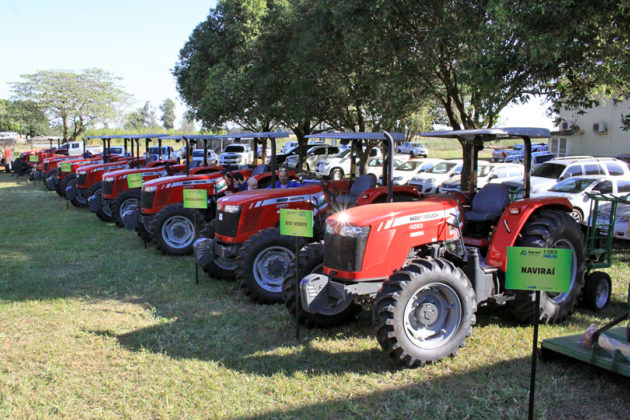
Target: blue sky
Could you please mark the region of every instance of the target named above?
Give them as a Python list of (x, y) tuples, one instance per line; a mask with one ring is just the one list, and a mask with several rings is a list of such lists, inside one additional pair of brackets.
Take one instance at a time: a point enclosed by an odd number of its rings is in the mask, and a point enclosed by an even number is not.
[[(179, 51), (184, 45), (195, 26), (206, 18), (210, 9), (217, 3), (212, 0), (182, 0), (178, 2), (162, 0), (106, 0), (102, 1), (84, 0), (0, 0), (0, 98), (7, 99), (11, 95), (8, 83), (20, 80), (20, 74), (34, 73), (40, 70), (66, 70), (79, 71), (86, 68), (100, 68), (121, 77), (120, 85), (136, 99), (132, 108), (141, 107), (148, 99), (155, 108), (167, 98), (176, 100), (178, 119), (185, 109), (178, 97), (171, 71), (177, 60)], [(544, 116), (544, 109), (537, 99), (525, 106), (511, 107), (502, 113), (502, 123), (506, 125), (552, 127), (551, 121)]]

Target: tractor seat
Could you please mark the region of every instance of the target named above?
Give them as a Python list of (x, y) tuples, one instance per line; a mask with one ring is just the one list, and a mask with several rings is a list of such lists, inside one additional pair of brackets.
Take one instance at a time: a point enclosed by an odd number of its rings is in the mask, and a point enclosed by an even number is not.
[(252, 176), (258, 175), (268, 171), (269, 169), (268, 165), (263, 164), (259, 164), (261, 165), (256, 166), (253, 171), (251, 175)]
[(509, 203), (509, 187), (503, 184), (487, 184), (476, 194), (472, 202), (472, 210), (465, 213), (465, 220), (468, 222), (482, 222), (497, 221)]
[(337, 196), (335, 200), (337, 204), (346, 207), (353, 205), (361, 194), (368, 189), (375, 187), (377, 180), (375, 174), (363, 174), (353, 183), (350, 189), (350, 193), (346, 195), (341, 195)]

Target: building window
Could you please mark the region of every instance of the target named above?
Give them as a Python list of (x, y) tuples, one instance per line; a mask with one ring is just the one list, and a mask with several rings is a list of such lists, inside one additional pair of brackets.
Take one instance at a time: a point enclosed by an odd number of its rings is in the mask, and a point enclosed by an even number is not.
[(550, 150), (554, 155), (558, 157), (562, 157), (567, 156), (567, 137), (552, 137), (550, 140)]

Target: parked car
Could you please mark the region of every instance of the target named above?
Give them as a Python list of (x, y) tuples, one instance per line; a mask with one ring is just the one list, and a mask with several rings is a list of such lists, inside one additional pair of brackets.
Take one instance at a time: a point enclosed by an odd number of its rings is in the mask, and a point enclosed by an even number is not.
[(614, 158), (596, 158), (588, 156), (571, 157), (555, 158), (544, 163), (532, 172), (531, 181), (531, 190), (532, 194), (547, 190), (553, 186), (557, 181), (576, 176), (586, 175), (595, 176), (614, 176), (630, 177), (630, 170), (625, 163)]
[[(552, 152), (544, 151), (540, 151), (531, 153), (531, 170), (535, 169), (543, 163), (552, 159), (555, 157)], [(505, 163), (524, 163), (524, 154), (521, 152), (517, 152), (506, 157), (504, 160)]]
[[(192, 153), (191, 162), (199, 162), (192, 165), (194, 166), (199, 166), (203, 165), (204, 159), (204, 153), (203, 149), (194, 149)], [(218, 164), (218, 155), (211, 148), (206, 151), (207, 166), (213, 166)]]
[[(522, 164), (508, 163), (490, 163), (482, 161), (478, 161), (477, 180), (477, 188), (480, 189), (488, 183), (502, 183), (508, 180), (514, 179), (518, 180), (523, 178), (524, 172), (524, 168)], [(441, 191), (459, 191), (461, 184), (461, 175), (456, 175), (444, 182), (440, 188)]]
[(177, 151), (171, 146), (161, 146), (161, 150), (159, 146), (153, 146), (148, 149), (149, 160), (163, 160), (172, 159), (177, 160), (182, 157), (181, 151)]
[(298, 146), (298, 142), (296, 141), (290, 141), (286, 143), (281, 147), (281, 153), (286, 154), (284, 153), (288, 153), (291, 150), (296, 148)]
[(547, 191), (539, 192), (532, 194), (532, 197), (545, 197), (556, 196), (566, 197), (574, 207), (571, 215), (577, 222), (582, 223), (590, 219), (590, 215), (591, 199), (586, 195), (597, 191), (603, 194), (610, 194), (616, 196), (624, 196), (630, 193), (630, 177), (626, 178), (620, 177), (582, 176), (577, 176), (562, 180), (557, 183)]
[(253, 163), (253, 151), (248, 144), (231, 144), (226, 146), (220, 156), (219, 161), (220, 166), (236, 166), (241, 167)]
[(408, 184), (412, 177), (428, 170), (437, 164), (445, 161), (443, 159), (431, 158), (427, 158), (425, 159), (412, 159), (395, 166), (393, 173), (393, 178), (392, 180), (395, 185), (404, 185)]
[[(316, 168), (317, 161), (320, 160), (337, 155), (339, 152), (339, 147), (326, 144), (322, 144), (320, 145), (316, 145), (308, 148), (306, 152), (306, 161), (304, 166), (308, 172), (309, 171)], [(299, 154), (295, 153), (287, 157), (285, 162), (288, 167), (297, 167), (299, 158)]]
[[(334, 156), (329, 157), (326, 159), (321, 159), (316, 162), (315, 167), (315, 173), (320, 176), (327, 177), (333, 180), (339, 180), (350, 173), (351, 169), (351, 160), (350, 162), (351, 152), (350, 148), (345, 150)], [(381, 157), (381, 152), (379, 147), (371, 149), (370, 157)]]
[[(494, 161), (503, 161), (510, 156), (515, 155), (523, 155), (524, 153), (523, 149), (525, 144), (515, 144), (512, 149), (504, 148), (498, 148), (493, 150), (492, 159)], [(532, 144), (531, 149), (532, 153), (539, 152), (548, 151), (547, 145), (544, 143), (535, 143), (537, 144)]]
[(428, 157), (428, 149), (420, 143), (405, 142), (401, 145), (397, 147), (396, 152), (404, 154), (408, 154), (412, 157), (419, 156)]
[[(630, 204), (618, 204), (616, 212), (613, 230), (613, 236), (618, 239), (626, 240), (630, 240)], [(610, 220), (610, 205), (605, 204), (601, 207), (601, 211), (598, 218), (598, 223), (605, 224)]]
[[(374, 174), (380, 181), (382, 179), (383, 159), (382, 157), (376, 157), (374, 158), (370, 158), (367, 163), (366, 168), (366, 173)], [(395, 158), (393, 160), (393, 166), (396, 167), (404, 163), (400, 160)]]
[(463, 164), (462, 160), (459, 159), (455, 160), (446, 160), (443, 162), (437, 164), (430, 169), (411, 178), (409, 185), (415, 186), (418, 190), (420, 194), (424, 195), (435, 194), (439, 192), (441, 184), (453, 176), (461, 173)]

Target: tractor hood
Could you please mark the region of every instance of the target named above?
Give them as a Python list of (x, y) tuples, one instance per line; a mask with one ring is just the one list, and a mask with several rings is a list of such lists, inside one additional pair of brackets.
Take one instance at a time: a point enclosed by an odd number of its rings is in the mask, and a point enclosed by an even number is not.
[(136, 173), (149, 174), (159, 173), (163, 171), (166, 175), (166, 171), (164, 167), (154, 167), (150, 168), (142, 168), (124, 169), (112, 171), (107, 173), (104, 177), (111, 178), (126, 177), (127, 175)]
[[(165, 188), (182, 187), (192, 185), (205, 184), (221, 182), (225, 183), (225, 176), (220, 172), (213, 172), (213, 173), (197, 175), (190, 175), (188, 176), (184, 175), (170, 176), (149, 181), (143, 184), (143, 190), (150, 188), (156, 190), (167, 189)], [(224, 189), (222, 185), (221, 190), (226, 189), (227, 185), (226, 184)]]
[(112, 162), (96, 164), (93, 164), (82, 166), (81, 171), (86, 173), (105, 170), (106, 169), (119, 169), (128, 168), (128, 162), (124, 161), (119, 161), (117, 162)]
[(367, 226), (371, 226), (375, 229), (379, 230), (385, 230), (399, 226), (415, 223), (421, 223), (432, 220), (446, 219), (453, 215), (457, 215), (461, 214), (456, 200), (440, 196), (436, 196), (422, 201), (412, 202), (386, 203), (355, 207), (335, 214), (327, 218), (326, 223), (330, 225), (345, 226), (343, 225), (360, 227)]
[(277, 199), (286, 198), (286, 202), (297, 201), (304, 201), (303, 197), (306, 195), (316, 194), (323, 191), (319, 183), (291, 188), (280, 188), (258, 189), (250, 191), (243, 191), (220, 198), (217, 203), (222, 206), (229, 205), (237, 205), (242, 206), (249, 203), (263, 202), (266, 200), (274, 200), (279, 203)]

